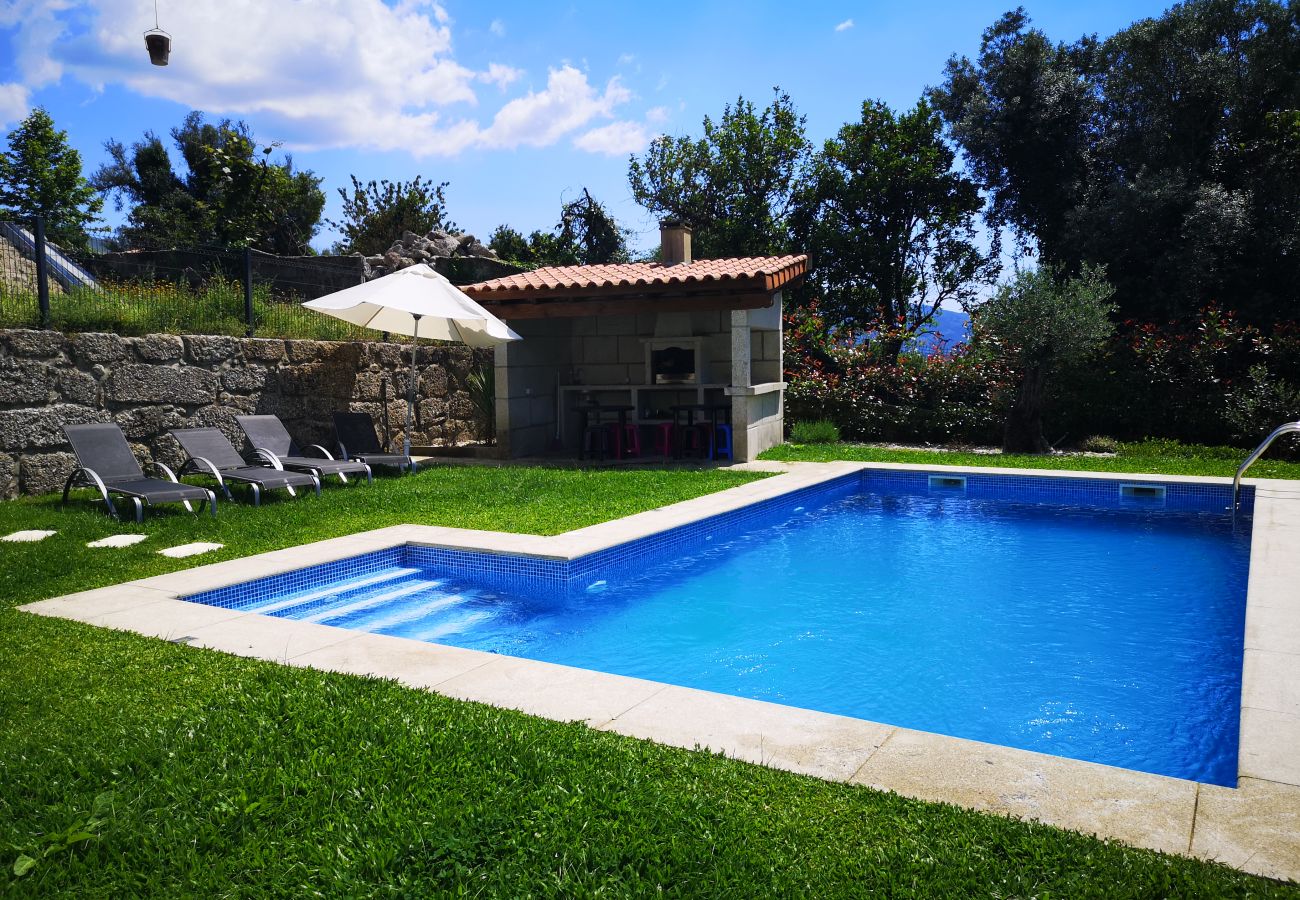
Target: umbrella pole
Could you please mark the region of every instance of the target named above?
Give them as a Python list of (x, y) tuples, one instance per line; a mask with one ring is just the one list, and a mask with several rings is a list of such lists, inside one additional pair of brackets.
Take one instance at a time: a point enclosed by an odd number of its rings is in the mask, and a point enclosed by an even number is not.
[(414, 426), (414, 395), (415, 383), (418, 377), (416, 354), (418, 343), (418, 331), (421, 315), (414, 315), (414, 333), (411, 351), (411, 374), (408, 382), (407, 411), (407, 421), (404, 436), (404, 455), (410, 457), (411, 431)]

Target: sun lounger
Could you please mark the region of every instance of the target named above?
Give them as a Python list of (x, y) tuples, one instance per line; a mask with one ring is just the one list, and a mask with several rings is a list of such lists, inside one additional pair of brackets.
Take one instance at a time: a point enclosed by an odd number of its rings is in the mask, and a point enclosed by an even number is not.
[(294, 487), (312, 488), (319, 496), (321, 483), (315, 474), (276, 469), (266, 457), (264, 465), (250, 465), (218, 428), (177, 429), (169, 432), (177, 439), (188, 458), (177, 473), (182, 476), (193, 473), (212, 477), (228, 499), (233, 499), (227, 482), (249, 485), (252, 493), (254, 505), (260, 505), (261, 491), (282, 488), (295, 497)]
[(365, 412), (334, 412), (333, 417), (339, 453), (342, 458), (360, 461), (372, 466), (379, 465), (395, 466), (401, 471), (408, 469), (414, 471), (414, 462), (409, 456), (393, 452), (380, 443), (372, 417)]
[(167, 502), (182, 502), (192, 513), (191, 500), (207, 503), (212, 516), (216, 515), (216, 496), (211, 490), (181, 483), (171, 469), (159, 462), (151, 462), (152, 466), (165, 475), (166, 479), (146, 477), (119, 427), (112, 423), (65, 425), (63, 430), (77, 458), (78, 466), (65, 483), (62, 502), (67, 503), (70, 490), (76, 487), (87, 487), (98, 491), (113, 519), (119, 517), (111, 495), (128, 497), (134, 505), (136, 522), (142, 521), (143, 506)]
[(323, 479), (326, 475), (337, 475), (343, 483), (347, 483), (347, 474), (364, 474), (368, 482), (373, 482), (372, 470), (363, 461), (337, 460), (321, 445), (310, 445), (305, 449), (319, 451), (320, 457), (308, 457), (294, 440), (277, 416), (271, 415), (236, 416), (238, 423), (247, 436), (252, 447), (278, 469), (310, 472)]

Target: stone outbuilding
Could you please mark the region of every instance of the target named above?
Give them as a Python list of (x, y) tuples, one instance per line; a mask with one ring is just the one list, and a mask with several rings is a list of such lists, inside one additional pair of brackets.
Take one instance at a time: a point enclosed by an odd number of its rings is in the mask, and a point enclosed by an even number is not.
[(580, 407), (594, 404), (627, 405), (629, 422), (650, 427), (672, 418), (671, 408), (694, 403), (729, 409), (735, 460), (749, 460), (783, 439), (782, 293), (806, 275), (807, 259), (804, 255), (692, 260), (689, 228), (666, 222), (661, 229), (661, 262), (550, 267), (464, 286), (463, 291), (510, 325), (524, 339), (495, 349), (497, 435), (503, 455), (515, 458), (559, 452), (577, 455), (582, 440)]

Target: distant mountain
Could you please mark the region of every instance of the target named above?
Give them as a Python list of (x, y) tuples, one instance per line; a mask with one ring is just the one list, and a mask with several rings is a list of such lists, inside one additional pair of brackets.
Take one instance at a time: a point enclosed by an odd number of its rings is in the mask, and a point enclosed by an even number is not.
[(930, 355), (940, 348), (952, 348), (955, 344), (968, 340), (970, 336), (970, 317), (962, 311), (941, 308), (936, 315), (930, 327), (931, 333), (920, 336), (915, 343), (916, 348), (926, 355)]

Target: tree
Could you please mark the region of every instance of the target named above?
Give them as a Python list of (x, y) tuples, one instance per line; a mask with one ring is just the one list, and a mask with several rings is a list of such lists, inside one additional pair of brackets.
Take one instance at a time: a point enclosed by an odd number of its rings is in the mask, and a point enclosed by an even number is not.
[(955, 153), (942, 140), (942, 121), (924, 100), (911, 111), (897, 116), (883, 103), (864, 102), (860, 122), (845, 125), (812, 160), (807, 181), (797, 193), (793, 217), (793, 231), (806, 241), (811, 263), (810, 290), (820, 296), (820, 309), (833, 324), (876, 333), (882, 359), (894, 363), (906, 340), (921, 332), (933, 319), (943, 301), (972, 302), (981, 286), (992, 283), (997, 271), (997, 241), (987, 254), (977, 247), (976, 217), (984, 204), (976, 183), (954, 169)]
[(552, 232), (534, 231), (526, 239), (520, 232), (506, 225), (499, 226), (490, 237), (488, 246), (502, 258), (528, 266), (584, 265), (626, 262), (629, 258), (626, 240), (628, 233), (584, 187), (581, 197), (562, 205), (559, 223)]
[(336, 252), (370, 255), (383, 254), (406, 230), (422, 235), (436, 229), (455, 232), (457, 226), (448, 219), (445, 192), (450, 182), (435, 183), (417, 176), (409, 182), (381, 180), (362, 183), (353, 174), (351, 192), (342, 188), (336, 189), (343, 202), (343, 220), (326, 220), (326, 224), (342, 233), (343, 238), (336, 246)]
[(29, 228), (36, 216), (44, 217), (47, 237), (69, 249), (85, 249), (87, 245), (87, 228), (97, 221), (97, 213), (102, 209), (102, 200), (83, 176), (79, 152), (69, 145), (67, 132), (55, 129), (53, 120), (43, 108), (37, 106), (8, 136), (8, 150), (0, 155), (0, 211)]
[(972, 174), (989, 193), (988, 223), (995, 231), (1010, 226), (1015, 230), (1023, 249), (1035, 249), (1040, 259), (1050, 264), (1068, 266), (1073, 261), (1068, 221), (1088, 189), (1094, 164), (1100, 102), (1096, 91), (1097, 39), (1087, 37), (1072, 45), (1052, 44), (1043, 32), (1029, 28), (1029, 20), (1022, 8), (1006, 14), (984, 33), (977, 61), (954, 57), (947, 63), (945, 84), (928, 92), (930, 100), (945, 118), (953, 137), (961, 146)]
[(308, 253), (325, 203), (319, 180), (311, 171), (295, 172), (291, 155), (277, 163), (270, 161), (275, 145), (259, 147), (245, 123), (226, 120), (213, 124), (204, 122), (202, 113), (192, 111), (170, 135), (185, 165), (185, 172), (174, 172), (168, 151), (159, 137), (149, 132), (129, 149), (114, 139), (104, 144), (111, 160), (96, 171), (91, 180), (95, 188), (113, 196), (118, 208), (131, 204), (126, 225), (120, 231), (121, 240), (134, 246), (153, 247), (212, 245), (226, 248), (247, 246), (278, 254)]
[(705, 116), (702, 138), (660, 136), (653, 141), (642, 159), (630, 158), (629, 180), (634, 199), (657, 216), (674, 218), (692, 228), (695, 253), (698, 257), (751, 256), (783, 252), (789, 245), (787, 222), (793, 191), (809, 151), (804, 118), (797, 114), (789, 97), (777, 88), (773, 102), (760, 113), (751, 102), (739, 97), (734, 106), (726, 105), (719, 123)]
[(1082, 364), (1102, 346), (1115, 330), (1109, 316), (1114, 308), (1110, 301), (1114, 292), (1101, 268), (1085, 265), (1078, 277), (1062, 278), (1052, 266), (1044, 265), (1035, 270), (1023, 271), (972, 312), (977, 329), (990, 337), (1019, 374), (1020, 381), (1008, 413), (1002, 449), (1007, 453), (1042, 453), (1051, 450), (1041, 431), (1045, 387), (1050, 376)]
[(1120, 312), (1127, 318), (1158, 320), (1188, 317), (1209, 304), (1225, 304), (1253, 323), (1265, 325), (1294, 316), (1300, 297), (1300, 120), (1300, 5), (1269, 0), (1187, 0), (1155, 18), (1138, 21), (1102, 42), (1089, 35), (1071, 44), (1052, 44), (1018, 9), (986, 31), (978, 60), (951, 59), (945, 84), (931, 93), (976, 177), (989, 191), (988, 223), (1015, 228), (1024, 246), (1037, 248), (1040, 259), (1073, 273), (1085, 262), (1106, 266)]
[(592, 198), (588, 190), (583, 187), (582, 196), (563, 205), (556, 233), (560, 242), (573, 247), (575, 256), (580, 264), (602, 264), (626, 262), (629, 257), (627, 246), (628, 230), (620, 226), (603, 205)]

